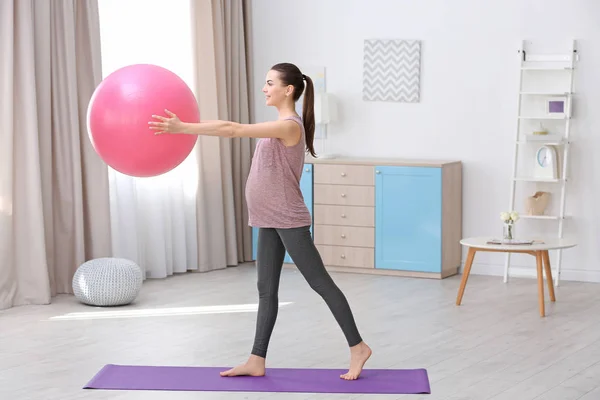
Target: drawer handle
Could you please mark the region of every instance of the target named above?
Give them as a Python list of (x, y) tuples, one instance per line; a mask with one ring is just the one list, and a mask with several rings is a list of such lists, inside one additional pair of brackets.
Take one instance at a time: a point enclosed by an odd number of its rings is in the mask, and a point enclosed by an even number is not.
[(343, 253), (341, 256), (342, 259), (345, 259), (346, 257)]
[(345, 234), (341, 234), (341, 238), (346, 238), (346, 235)]
[(310, 172), (310, 170), (311, 169), (307, 168), (306, 167), (305, 172)]
[(341, 214), (341, 218), (346, 218), (346, 215), (345, 214)]
[(380, 171), (378, 170), (376, 170), (376, 174), (380, 174)]
[(346, 197), (346, 194), (342, 193), (341, 196), (342, 197)]
[(343, 171), (341, 174), (342, 177), (345, 177), (346, 175), (345, 171), (344, 173)]

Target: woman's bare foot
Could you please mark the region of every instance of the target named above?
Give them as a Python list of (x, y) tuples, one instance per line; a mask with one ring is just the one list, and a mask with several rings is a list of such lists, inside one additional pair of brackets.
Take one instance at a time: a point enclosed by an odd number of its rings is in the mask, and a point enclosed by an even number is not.
[(221, 372), (220, 375), (223, 376), (265, 376), (265, 358), (260, 357), (255, 355), (251, 355), (246, 363), (237, 366), (233, 368), (226, 371)]
[(357, 345), (350, 348), (351, 354), (351, 358), (349, 371), (346, 374), (340, 375), (340, 378), (348, 380), (353, 380), (357, 379), (362, 371), (364, 365), (371, 355), (372, 351), (369, 346), (362, 342)]

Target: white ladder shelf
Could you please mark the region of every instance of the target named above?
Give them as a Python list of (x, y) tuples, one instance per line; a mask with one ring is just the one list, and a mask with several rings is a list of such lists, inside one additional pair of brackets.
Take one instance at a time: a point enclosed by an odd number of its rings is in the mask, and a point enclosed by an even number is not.
[[(564, 229), (566, 193), (568, 177), (568, 165), (571, 140), (572, 99), (573, 93), (575, 64), (578, 59), (576, 41), (572, 40), (566, 53), (556, 54), (530, 53), (526, 41), (522, 41), (518, 51), (519, 63), (519, 80), (517, 125), (513, 158), (509, 210), (518, 211), (522, 219), (557, 221), (556, 233), (558, 238), (562, 238)], [(560, 190), (560, 197), (557, 212), (549, 215), (530, 215), (515, 208), (517, 183), (521, 182), (558, 186)], [(536, 146), (540, 152), (543, 146), (557, 151), (557, 176), (537, 175), (533, 172), (522, 175), (523, 164), (519, 158), (528, 148), (531, 152), (531, 146)], [(555, 286), (559, 285), (562, 257), (562, 251), (557, 249), (557, 256), (553, 264), (554, 268)], [(542, 130), (547, 130), (548, 135), (535, 135), (526, 132), (525, 125), (532, 132), (537, 129), (530, 128), (533, 123), (544, 125)], [(564, 102), (562, 112), (553, 113), (548, 107), (549, 101)], [(511, 254), (507, 252), (504, 271), (504, 283), (508, 281)], [(553, 192), (549, 202), (555, 203)], [(537, 158), (529, 164), (538, 162)]]

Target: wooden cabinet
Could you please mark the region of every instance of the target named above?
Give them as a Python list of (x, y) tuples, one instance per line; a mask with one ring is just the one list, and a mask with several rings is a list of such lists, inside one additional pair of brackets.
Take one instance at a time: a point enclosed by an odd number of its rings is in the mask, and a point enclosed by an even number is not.
[(369, 165), (357, 165), (341, 163), (316, 163), (314, 165), (314, 207), (315, 213), (313, 222), (315, 231), (314, 238), (315, 244), (321, 255), (326, 266), (331, 269), (337, 269), (375, 268), (375, 189), (373, 167)]
[[(461, 263), (461, 250), (459, 242), (462, 234), (462, 164), (457, 161), (420, 161), (357, 159), (308, 159), (301, 183), (302, 192), (313, 217), (313, 234), (315, 243), (327, 268), (336, 271), (437, 278), (443, 278), (456, 274)], [(292, 263), (291, 259), (286, 255), (285, 263)]]
[(442, 189), (441, 168), (408, 167), (398, 166), (376, 166), (376, 190), (375, 199), (377, 239), (376, 268), (434, 273), (440, 272), (442, 245)]

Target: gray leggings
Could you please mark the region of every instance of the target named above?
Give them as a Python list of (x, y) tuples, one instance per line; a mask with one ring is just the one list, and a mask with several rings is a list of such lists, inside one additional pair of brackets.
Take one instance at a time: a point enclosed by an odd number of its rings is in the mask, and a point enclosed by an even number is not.
[(320, 255), (314, 244), (310, 233), (309, 226), (288, 229), (260, 228), (258, 238), (257, 265), (259, 301), (255, 339), (251, 354), (266, 358), (267, 349), (278, 313), (278, 292), (281, 272), (286, 249), (294, 262), (312, 289), (316, 291), (324, 300), (340, 326), (350, 347), (359, 344), (362, 340), (357, 328), (349, 305), (344, 295), (334, 282), (326, 270)]

